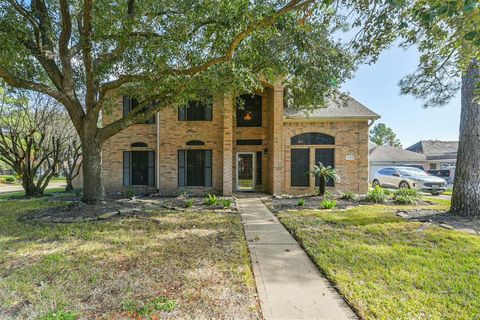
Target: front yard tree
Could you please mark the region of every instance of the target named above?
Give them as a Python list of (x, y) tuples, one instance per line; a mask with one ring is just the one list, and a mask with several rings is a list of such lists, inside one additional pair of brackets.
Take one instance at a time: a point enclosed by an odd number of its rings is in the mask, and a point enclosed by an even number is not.
[(383, 123), (377, 123), (370, 131), (370, 141), (374, 143), (379, 146), (389, 145), (397, 147), (402, 147), (400, 140), (396, 136), (396, 135), (392, 129)]
[[(143, 1), (127, 0), (118, 2), (85, 0), (81, 1), (53, 0), (0, 0), (0, 75), (10, 86), (41, 92), (58, 100), (66, 109), (81, 139), (83, 160), (84, 202), (95, 203), (104, 197), (101, 151), (103, 143), (110, 137), (133, 124), (146, 121), (162, 108), (174, 106), (204, 94), (218, 93), (228, 87), (232, 94), (260, 89), (261, 79), (269, 81), (283, 77), (295, 105), (322, 105), (326, 94), (351, 75), (353, 63), (346, 49), (331, 38), (340, 22), (332, 9), (326, 10), (332, 0), (250, 1), (239, 0), (217, 1), (168, 0), (162, 1)], [(135, 97), (140, 103), (127, 116), (105, 126), (100, 125), (102, 113), (107, 113), (117, 106), (112, 96), (123, 94)]]
[(480, 217), (480, 98), (480, 79), (479, 75), (480, 47), (480, 2), (476, 0), (450, 0), (381, 1), (373, 5), (367, 0), (357, 0), (358, 3), (363, 3), (364, 10), (357, 10), (358, 20), (354, 22), (360, 30), (353, 42), (359, 56), (375, 57), (400, 36), (404, 39), (402, 46), (416, 46), (421, 55), (418, 69), (400, 82), (402, 93), (411, 94), (426, 101), (425, 107), (445, 105), (452, 97), (461, 91), (461, 111), (459, 145), (451, 208), (451, 212), (460, 215)]
[(66, 144), (65, 126), (68, 120), (56, 102), (52, 98), (39, 94), (28, 95), (23, 93), (11, 95), (7, 93), (2, 89), (0, 93), (0, 158), (10, 166), (21, 179), (26, 196), (42, 195), (52, 177), (58, 174), (58, 168), (61, 162), (61, 153)]

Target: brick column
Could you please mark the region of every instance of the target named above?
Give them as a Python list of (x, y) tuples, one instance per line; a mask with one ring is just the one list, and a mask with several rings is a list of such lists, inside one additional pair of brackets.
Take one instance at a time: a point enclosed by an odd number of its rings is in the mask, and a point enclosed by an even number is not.
[(224, 95), (223, 100), (223, 195), (228, 196), (232, 195), (233, 181), (232, 171), (233, 163), (233, 98), (229, 95)]
[(269, 94), (270, 102), (269, 100), (268, 118), (269, 124), (268, 123), (269, 144), (268, 142), (269, 171), (268, 188), (271, 193), (278, 195), (284, 193), (285, 173), (284, 149), (283, 132), (283, 86), (281, 81), (277, 81), (272, 89), (271, 88)]

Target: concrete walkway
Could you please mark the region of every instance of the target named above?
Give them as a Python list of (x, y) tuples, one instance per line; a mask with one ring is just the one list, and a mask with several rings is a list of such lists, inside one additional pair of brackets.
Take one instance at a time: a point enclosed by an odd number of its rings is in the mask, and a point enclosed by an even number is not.
[(251, 256), (258, 294), (264, 319), (326, 319), (330, 320), (343, 319), (356, 319), (355, 315), (329, 283), (321, 274), (295, 240), (277, 219), (258, 198), (238, 198), (238, 203)]
[[(24, 191), (22, 186), (20, 185), (1, 185), (0, 188), (0, 194), (3, 193), (8, 193), (13, 192)], [(45, 188), (48, 189), (64, 187), (66, 186), (66, 183), (62, 182), (52, 182)]]

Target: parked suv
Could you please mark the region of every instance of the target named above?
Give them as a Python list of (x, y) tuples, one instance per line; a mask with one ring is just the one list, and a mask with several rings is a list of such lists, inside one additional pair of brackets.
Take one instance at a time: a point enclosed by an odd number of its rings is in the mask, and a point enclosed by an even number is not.
[(375, 173), (371, 184), (375, 187), (375, 186), (379, 185), (383, 187), (400, 188), (413, 188), (422, 191), (428, 192), (434, 195), (439, 194), (445, 191), (447, 187), (447, 183), (445, 179), (429, 175), (424, 171), (417, 168), (409, 167), (386, 167), (380, 169)]

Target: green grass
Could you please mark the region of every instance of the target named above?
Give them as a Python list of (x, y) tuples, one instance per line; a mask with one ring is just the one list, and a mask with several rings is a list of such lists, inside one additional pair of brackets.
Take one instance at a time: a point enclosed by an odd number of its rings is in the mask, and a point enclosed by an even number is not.
[[(13, 192), (8, 192), (0, 193), (0, 200), (15, 199), (24, 199), (25, 197), (25, 192), (23, 191), (15, 191)], [(63, 194), (68, 195), (65, 191), (65, 187), (62, 187), (58, 188), (52, 188), (46, 189), (43, 196), (39, 196), (40, 198), (44, 196), (50, 196), (54, 193), (59, 193)]]
[[(383, 205), (370, 205), (358, 207), (347, 211), (317, 211), (285, 212), (279, 213), (280, 220), (298, 239), (322, 272), (331, 280), (348, 302), (362, 318), (369, 319), (480, 319), (480, 237), (432, 226), (425, 228), (422, 223), (407, 221), (395, 215), (396, 210), (413, 207), (391, 207)], [(448, 209), (447, 204), (437, 200), (437, 209)]]
[(142, 217), (96, 222), (69, 224), (42, 224), (38, 222), (23, 222), (17, 219), (24, 214), (50, 206), (63, 205), (44, 198), (22, 200), (0, 200), (0, 318), (63, 320), (78, 319), (163, 318), (162, 314), (175, 318), (190, 318), (194, 315), (199, 318), (254, 318), (259, 317), (247, 247), (239, 216), (216, 214), (212, 212), (177, 212), (153, 211)]

